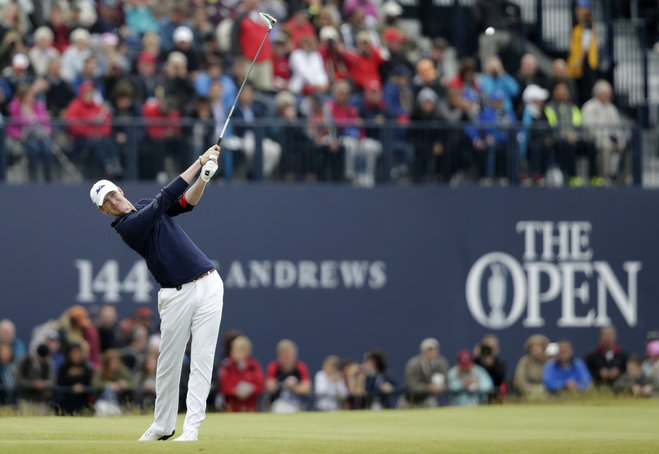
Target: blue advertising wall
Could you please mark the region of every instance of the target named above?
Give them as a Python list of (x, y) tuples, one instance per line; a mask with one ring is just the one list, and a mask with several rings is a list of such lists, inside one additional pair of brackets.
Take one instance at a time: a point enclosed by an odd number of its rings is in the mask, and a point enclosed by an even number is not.
[[(430, 335), (439, 338), (443, 354), (453, 363), (458, 349), (473, 347), (486, 332), (500, 336), (504, 357), (509, 361), (509, 375), (522, 352), (525, 338), (540, 331), (552, 339), (571, 338), (579, 355), (596, 346), (598, 328), (612, 322), (618, 327), (620, 342), (627, 350), (642, 353), (646, 330), (659, 328), (658, 192), (632, 189), (610, 190), (525, 190), (509, 188), (381, 188), (362, 190), (345, 187), (237, 185), (208, 187), (199, 207), (178, 219), (181, 225), (207, 255), (218, 264), (226, 289), (222, 330), (241, 329), (254, 341), (254, 355), (265, 363), (273, 358), (276, 341), (289, 337), (300, 345), (300, 355), (315, 372), (327, 354), (360, 358), (364, 351), (377, 346), (387, 353), (396, 375), (401, 377), (406, 359), (417, 353), (419, 341)], [(155, 310), (157, 288), (140, 259), (110, 227), (111, 219), (93, 209), (86, 186), (4, 186), (0, 186), (0, 202), (5, 209), (0, 222), (1, 316), (16, 321), (19, 336), (28, 341), (32, 327), (57, 316), (74, 303), (93, 306), (111, 301), (125, 317), (144, 304)], [(122, 188), (131, 200), (156, 194), (158, 186), (127, 184)]]

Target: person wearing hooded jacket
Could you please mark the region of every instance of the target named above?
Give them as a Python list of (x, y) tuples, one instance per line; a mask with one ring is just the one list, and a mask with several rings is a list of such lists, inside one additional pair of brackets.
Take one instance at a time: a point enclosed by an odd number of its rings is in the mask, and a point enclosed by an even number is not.
[(80, 85), (77, 96), (67, 107), (63, 117), (67, 120), (67, 132), (73, 140), (73, 155), (78, 158), (89, 167), (87, 174), (114, 178), (121, 177), (122, 171), (117, 147), (112, 138), (112, 111), (96, 98), (94, 82), (86, 81)]

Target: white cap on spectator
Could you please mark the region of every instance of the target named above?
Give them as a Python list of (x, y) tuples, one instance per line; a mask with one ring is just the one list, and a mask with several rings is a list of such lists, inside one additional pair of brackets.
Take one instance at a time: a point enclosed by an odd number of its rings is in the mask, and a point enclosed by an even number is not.
[(537, 101), (545, 101), (549, 96), (549, 91), (535, 84), (532, 84), (527, 86), (523, 93), (522, 98), (524, 103), (526, 104)]
[(285, 90), (277, 93), (274, 99), (274, 102), (277, 109), (280, 109), (289, 105), (295, 105), (296, 101), (295, 96), (290, 92)]
[(24, 54), (20, 53), (13, 55), (12, 62), (12, 67), (23, 70), (28, 68), (29, 64), (29, 60), (27, 56)]
[(71, 42), (77, 42), (81, 41), (88, 42), (90, 41), (90, 32), (83, 28), (76, 28), (71, 34), (70, 39), (71, 37)]
[(393, 0), (389, 0), (383, 4), (381, 8), (383, 15), (388, 16), (396, 17), (401, 15), (403, 11), (401, 6)]
[(53, 33), (51, 29), (49, 27), (45, 26), (40, 26), (42, 27), (37, 28), (34, 34), (35, 41), (39, 41), (46, 38), (50, 41), (52, 41), (54, 37), (53, 38)]
[(339, 39), (339, 35), (338, 32), (336, 28), (332, 26), (325, 26), (320, 29), (319, 34), (320, 41), (326, 41), (332, 39), (336, 41), (340, 40)]
[(551, 343), (549, 344), (548, 344), (545, 350), (545, 355), (548, 356), (553, 356), (557, 355), (559, 350), (558, 343)]
[(191, 43), (193, 40), (193, 34), (190, 28), (184, 26), (180, 26), (175, 29), (173, 36), (173, 40), (176, 42), (180, 42)]

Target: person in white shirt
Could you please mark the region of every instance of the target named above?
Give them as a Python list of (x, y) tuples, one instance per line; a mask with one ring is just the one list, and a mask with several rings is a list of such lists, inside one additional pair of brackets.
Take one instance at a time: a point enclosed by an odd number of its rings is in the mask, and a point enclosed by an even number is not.
[(629, 131), (624, 128), (624, 123), (616, 106), (611, 102), (613, 93), (611, 85), (605, 80), (600, 80), (593, 86), (593, 97), (582, 106), (582, 123), (586, 131), (587, 137), (594, 141), (598, 151), (598, 158), (600, 170), (600, 175), (604, 178), (609, 178), (619, 181), (622, 168), (625, 167), (624, 159), (627, 142), (629, 138)]
[(316, 399), (316, 409), (323, 411), (332, 411), (339, 410), (340, 402), (346, 398), (348, 394), (345, 382), (339, 370), (339, 357), (331, 355), (324, 360), (321, 370), (316, 373), (314, 379), (314, 384)]
[(71, 34), (70, 38), (71, 44), (62, 55), (62, 63), (61, 76), (67, 83), (72, 83), (76, 76), (82, 72), (83, 66), (85, 61), (92, 53), (90, 46), (90, 34), (86, 29), (80, 28), (76, 28)]
[(289, 90), (296, 94), (305, 93), (326, 92), (329, 87), (329, 79), (325, 67), (323, 59), (317, 48), (317, 43), (316, 38), (306, 35), (300, 38), (300, 47), (291, 53), (289, 59), (289, 67), (291, 71), (291, 77), (289, 83)]
[(53, 33), (50, 28), (43, 26), (37, 29), (34, 34), (35, 42), (34, 46), (29, 51), (28, 55), (34, 71), (37, 76), (44, 77), (47, 73), (48, 67), (52, 61), (59, 57), (59, 51), (52, 46), (53, 42)]

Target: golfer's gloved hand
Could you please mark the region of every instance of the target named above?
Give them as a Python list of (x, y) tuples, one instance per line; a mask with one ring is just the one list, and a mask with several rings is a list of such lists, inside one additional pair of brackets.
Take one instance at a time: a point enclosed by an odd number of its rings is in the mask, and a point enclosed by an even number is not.
[(201, 172), (201, 176), (200, 174), (202, 180), (207, 183), (212, 177), (218, 169), (217, 158), (214, 156), (206, 162), (203, 166)]

